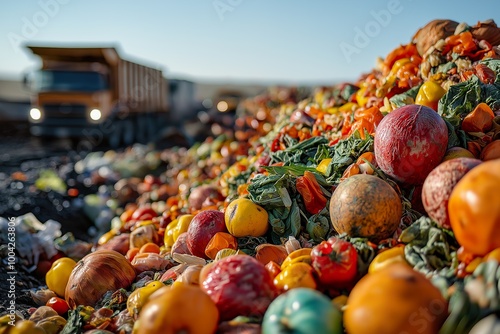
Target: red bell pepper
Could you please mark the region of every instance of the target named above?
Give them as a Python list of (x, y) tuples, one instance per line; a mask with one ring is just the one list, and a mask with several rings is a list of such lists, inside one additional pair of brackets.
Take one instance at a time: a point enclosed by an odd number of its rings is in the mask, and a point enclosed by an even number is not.
[(298, 177), (296, 181), (296, 189), (301, 195), (304, 201), (305, 206), (307, 211), (312, 214), (317, 214), (326, 207), (327, 200), (321, 189), (321, 187), (317, 181), (313, 173), (308, 171), (305, 171), (303, 176)]

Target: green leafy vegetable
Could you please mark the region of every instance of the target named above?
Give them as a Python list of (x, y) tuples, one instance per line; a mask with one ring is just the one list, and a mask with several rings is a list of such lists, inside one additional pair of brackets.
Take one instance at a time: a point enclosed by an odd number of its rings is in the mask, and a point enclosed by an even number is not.
[(402, 107), (402, 106), (414, 103), (417, 94), (420, 88), (420, 85), (413, 87), (405, 92), (400, 94), (395, 95), (389, 99), (392, 105), (396, 107), (397, 108)]
[(433, 274), (437, 273), (444, 277), (454, 277), (455, 266), (457, 265), (456, 252), (458, 245), (456, 241), (449, 231), (439, 228), (436, 223), (427, 217), (423, 216), (414, 223), (404, 230), (399, 238), (401, 242), (406, 243), (405, 250), (405, 258), (416, 270), (426, 274)]
[(346, 241), (350, 242), (356, 249), (358, 256), (358, 275), (365, 275), (368, 271), (370, 264), (377, 254), (375, 249), (369, 244), (369, 240), (367, 238), (363, 238), (355, 237), (353, 238), (344, 233), (337, 236), (339, 238)]
[(281, 238), (286, 238), (291, 235), (298, 236), (301, 225), (300, 213), (297, 201), (298, 194), (295, 188), (295, 184), (296, 176), (288, 173), (280, 175), (273, 174), (266, 176), (261, 174), (256, 176), (251, 182), (248, 188), (250, 199), (257, 204), (261, 205), (269, 214), (269, 222), (272, 227), (271, 235), (273, 242), (277, 244), (281, 243)]
[(447, 73), (452, 69), (457, 67), (456, 63), (454, 61), (450, 61), (444, 64), (440, 64), (435, 71), (435, 73)]
[(307, 221), (306, 226), (306, 230), (310, 236), (315, 242), (319, 243), (324, 240), (325, 240), (331, 226), (331, 222), (329, 212), (326, 207), (318, 213), (313, 215), (308, 218), (305, 213), (301, 212), (301, 213), (306, 220)]
[(252, 201), (266, 208), (269, 207), (277, 207), (284, 206), (284, 200), (285, 196), (283, 191), (279, 192), (281, 188), (288, 189), (294, 189), (295, 177), (289, 174), (279, 175), (267, 175), (259, 174), (253, 179), (251, 181), (248, 187), (249, 197)]
[(61, 334), (79, 334), (83, 333), (83, 327), (85, 323), (90, 317), (92, 313), (93, 309), (85, 306), (79, 305), (76, 309), (67, 311), (69, 315), (66, 324), (60, 333)]
[(454, 147), (460, 147), (467, 148), (467, 140), (466, 135), (464, 131), (454, 127), (448, 120), (444, 119), (445, 122), (448, 129), (448, 144), (447, 149)]
[(282, 162), (286, 165), (312, 165), (315, 157), (318, 150), (318, 146), (323, 145), (328, 143), (328, 141), (325, 137), (321, 136), (315, 136), (294, 145), (288, 147), (284, 150), (279, 151), (271, 153), (271, 163)]
[(369, 151), (373, 151), (373, 137), (367, 133), (365, 133), (366, 139), (361, 139), (357, 130), (353, 135), (346, 139), (341, 141), (332, 147), (334, 153), (331, 161), (326, 171), (326, 181), (330, 184), (337, 183), (347, 167), (358, 159), (361, 154)]
[(471, 112), (479, 103), (484, 102), (488, 104), (494, 111), (500, 108), (500, 83), (490, 84), (485, 84), (480, 81), (477, 76), (473, 75), (469, 80), (451, 86), (445, 95), (441, 99), (439, 103), (438, 110), (439, 114), (446, 120), (450, 122), (455, 127), (459, 127), (461, 122), (465, 116)]

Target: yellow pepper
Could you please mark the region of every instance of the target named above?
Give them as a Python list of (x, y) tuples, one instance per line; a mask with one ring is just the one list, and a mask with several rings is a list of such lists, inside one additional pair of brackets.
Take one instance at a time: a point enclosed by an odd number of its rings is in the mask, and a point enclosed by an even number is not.
[(294, 251), (287, 256), (283, 262), (281, 266), (281, 270), (283, 270), (288, 266), (296, 263), (300, 263), (303, 262), (307, 264), (311, 264), (311, 256), (312, 248), (301, 248)]
[(484, 258), (478, 257), (473, 260), (466, 266), (465, 271), (470, 274), (472, 274), (479, 265), (480, 264), (485, 261), (482, 259)]
[(375, 256), (375, 257), (370, 264), (368, 272), (371, 273), (380, 270), (388, 265), (393, 263), (398, 262), (406, 263), (404, 252), (404, 247), (397, 246), (397, 247), (392, 248), (384, 251)]
[(495, 260), (500, 263), (500, 248), (497, 248), (495, 249), (486, 255), (485, 256), (483, 259), (484, 261)]
[(365, 106), (368, 101), (368, 97), (365, 96), (365, 94), (367, 90), (367, 84), (363, 82), (363, 83), (360, 84), (360, 88), (356, 93), (356, 98), (357, 104), (361, 107)]
[(400, 59), (395, 62), (394, 63), (392, 67), (388, 77), (391, 77), (391, 79), (396, 76), (398, 71), (405, 65), (411, 62), (409, 58), (403, 58), (401, 59)]
[(483, 257), (477, 257), (472, 260), (465, 268), (465, 272), (469, 274), (473, 273), (475, 270), (481, 263), (489, 261), (496, 261), (500, 263), (500, 248), (497, 248), (487, 254)]
[(396, 61), (393, 65), (390, 71), (381, 87), (378, 88), (376, 92), (376, 96), (380, 98), (384, 97), (393, 86), (395, 85), (398, 71), (405, 65), (411, 62), (409, 58), (404, 58)]
[(332, 114), (337, 114), (339, 111), (339, 107), (329, 107), (331, 108), (327, 108), (326, 111), (327, 113)]
[(426, 81), (420, 88), (417, 94), (415, 101), (416, 104), (426, 106), (431, 108), (437, 111), (439, 99), (446, 93), (446, 90), (442, 88), (439, 84), (433, 81)]
[(323, 174), (326, 174), (327, 169), (332, 159), (333, 158), (326, 158), (321, 161), (316, 168), (317, 171)]
[(97, 243), (98, 245), (102, 245), (106, 243), (110, 240), (117, 235), (118, 231), (113, 229), (105, 233), (99, 238)]
[(137, 227), (149, 225), (153, 224), (153, 221), (151, 220), (145, 220), (141, 221), (136, 224), (135, 223), (135, 227)]
[(274, 280), (274, 284), (278, 289), (282, 291), (286, 291), (295, 288), (303, 287), (307, 288), (316, 289), (317, 285), (313, 275), (313, 268), (309, 264), (302, 262), (294, 263), (288, 266), (278, 274)]
[(130, 315), (134, 316), (138, 314), (142, 308), (146, 303), (151, 295), (156, 291), (165, 286), (162, 282), (158, 281), (152, 281), (143, 287), (135, 290), (131, 293), (127, 300), (127, 309)]
[(340, 106), (338, 110), (341, 112), (350, 112), (354, 111), (359, 107), (358, 104), (352, 102), (348, 102), (341, 106)]
[(76, 263), (73, 259), (66, 257), (55, 260), (47, 273), (45, 278), (48, 288), (53, 291), (59, 296), (63, 298), (65, 297), (65, 292), (68, 281), (71, 274), (73, 270), (76, 265)]
[(168, 224), (165, 230), (164, 239), (164, 243), (167, 248), (171, 248), (175, 242), (178, 238), (181, 233), (187, 232), (189, 225), (194, 216), (189, 214), (185, 215), (182, 215), (173, 221)]

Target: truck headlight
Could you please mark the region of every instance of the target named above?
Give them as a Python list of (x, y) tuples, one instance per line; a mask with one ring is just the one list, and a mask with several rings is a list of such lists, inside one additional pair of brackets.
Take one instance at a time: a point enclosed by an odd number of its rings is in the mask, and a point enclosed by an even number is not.
[(29, 113), (31, 119), (37, 121), (41, 119), (42, 115), (41, 111), (37, 108), (32, 108)]
[(219, 101), (217, 104), (217, 110), (221, 112), (225, 112), (228, 110), (228, 106), (229, 107), (227, 102), (225, 101)]
[(98, 109), (93, 109), (91, 110), (89, 115), (92, 120), (97, 121), (100, 119), (101, 119), (101, 111)]

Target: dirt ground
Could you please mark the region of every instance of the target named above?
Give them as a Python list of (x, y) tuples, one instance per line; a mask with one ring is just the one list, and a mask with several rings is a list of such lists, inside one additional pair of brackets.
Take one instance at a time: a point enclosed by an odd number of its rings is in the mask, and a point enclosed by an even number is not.
[[(77, 174), (74, 170), (74, 164), (87, 155), (91, 151), (104, 151), (109, 149), (104, 142), (99, 146), (93, 146), (88, 143), (73, 139), (47, 138), (42, 139), (30, 136), (28, 123), (0, 123), (0, 216), (7, 219), (20, 216), (30, 212), (34, 214), (39, 221), (43, 223), (50, 219), (57, 221), (62, 225), (61, 230), (62, 234), (71, 231), (78, 240), (91, 241), (87, 231), (93, 224), (82, 211), (82, 199), (85, 194), (97, 193), (97, 186), (84, 182), (83, 175)], [(26, 317), (28, 308), (36, 306), (29, 294), (29, 290), (38, 287), (43, 283), (43, 279), (36, 277), (20, 268), (16, 268), (16, 309), (23, 312)], [(56, 171), (59, 177), (66, 181), (67, 186), (78, 190), (78, 196), (73, 197), (53, 191), (42, 191), (37, 189), (35, 183), (40, 171), (50, 169)], [(4, 314), (10, 300), (7, 296), (10, 288), (6, 266), (6, 245), (0, 245), (0, 264), (2, 268), (0, 272), (0, 315)], [(156, 142), (156, 149), (163, 149), (175, 145), (182, 145), (184, 138), (176, 133)]]
[[(97, 191), (93, 186), (84, 186), (73, 169), (74, 163), (80, 159), (87, 152), (78, 152), (74, 149), (77, 142), (67, 139), (53, 139), (41, 140), (30, 136), (27, 124), (18, 123), (0, 124), (0, 216), (7, 219), (31, 212), (42, 222), (52, 219), (62, 224), (62, 233), (71, 232), (79, 239), (90, 240), (86, 230), (93, 224), (83, 213), (80, 206), (75, 205), (75, 199), (53, 191), (46, 192), (36, 189), (34, 183), (40, 171), (48, 168), (55, 169), (61, 177), (78, 189), (81, 195)], [(28, 308), (36, 306), (30, 296), (29, 290), (41, 286), (44, 281), (16, 265), (15, 285), (16, 309), (26, 316)], [(0, 263), (2, 267), (0, 271), (0, 315), (6, 313), (8, 304), (11, 298), (7, 298), (10, 287), (6, 266), (7, 251), (5, 245), (0, 245)]]

